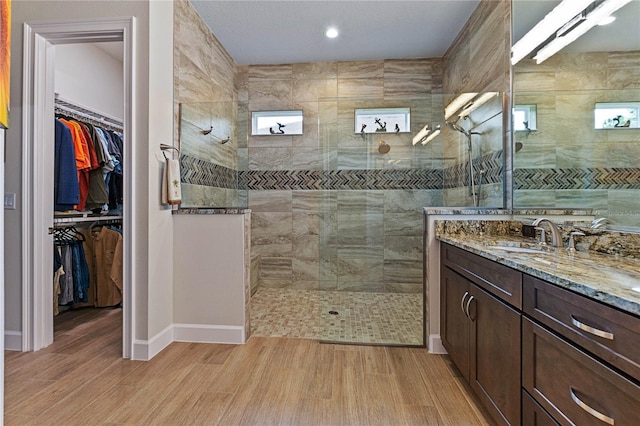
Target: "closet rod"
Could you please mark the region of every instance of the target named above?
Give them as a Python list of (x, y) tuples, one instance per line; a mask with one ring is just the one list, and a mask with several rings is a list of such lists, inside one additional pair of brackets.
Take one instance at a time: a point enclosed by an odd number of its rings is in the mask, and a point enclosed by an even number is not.
[(96, 122), (100, 125), (106, 125), (114, 127), (117, 130), (123, 131), (123, 124), (121, 119), (97, 111), (69, 100), (65, 99), (56, 93), (55, 96), (55, 109), (72, 114), (77, 115), (77, 118), (92, 120)]

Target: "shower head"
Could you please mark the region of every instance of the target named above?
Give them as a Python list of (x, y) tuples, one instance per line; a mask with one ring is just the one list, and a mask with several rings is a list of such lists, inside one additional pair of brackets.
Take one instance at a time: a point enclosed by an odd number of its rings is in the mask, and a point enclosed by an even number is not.
[(459, 125), (455, 123), (452, 123), (448, 121), (445, 121), (445, 122), (450, 128), (463, 134), (468, 137), (470, 135), (468, 131), (467, 131)]

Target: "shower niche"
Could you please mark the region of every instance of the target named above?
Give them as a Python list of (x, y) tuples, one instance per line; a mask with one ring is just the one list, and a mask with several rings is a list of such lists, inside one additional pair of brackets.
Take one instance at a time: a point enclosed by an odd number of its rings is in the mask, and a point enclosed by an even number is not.
[(403, 133), (410, 132), (411, 128), (410, 117), (410, 108), (370, 108), (366, 109), (355, 109), (355, 133), (363, 134), (372, 133)]
[(288, 135), (303, 135), (303, 110), (281, 110), (279, 111), (255, 111), (251, 112), (251, 136)]

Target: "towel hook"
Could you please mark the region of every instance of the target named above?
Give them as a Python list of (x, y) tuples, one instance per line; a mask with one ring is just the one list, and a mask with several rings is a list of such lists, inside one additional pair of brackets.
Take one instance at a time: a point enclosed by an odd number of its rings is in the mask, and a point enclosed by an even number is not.
[(222, 138), (216, 135), (211, 133), (213, 129), (213, 125), (212, 127), (211, 125), (209, 129), (200, 129), (200, 133), (203, 135), (207, 135), (211, 134), (213, 138), (218, 140), (221, 144), (225, 144), (229, 142), (230, 140), (230, 136), (225, 137), (227, 138)]
[(180, 150), (176, 147), (169, 145), (161, 143), (160, 145), (160, 149), (162, 150), (163, 155), (167, 160), (166, 151), (169, 150), (175, 150), (177, 153), (179, 158), (180, 154)]

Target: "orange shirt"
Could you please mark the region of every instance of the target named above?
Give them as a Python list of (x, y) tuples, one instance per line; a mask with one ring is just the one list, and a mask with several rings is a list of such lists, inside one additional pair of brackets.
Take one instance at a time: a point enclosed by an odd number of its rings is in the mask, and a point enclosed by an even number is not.
[(74, 145), (76, 160), (76, 166), (78, 171), (91, 169), (91, 162), (88, 144), (82, 132), (80, 125), (76, 122), (63, 119), (59, 119), (66, 125), (67, 125), (71, 132)]

